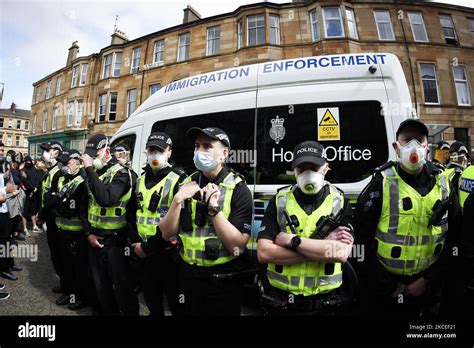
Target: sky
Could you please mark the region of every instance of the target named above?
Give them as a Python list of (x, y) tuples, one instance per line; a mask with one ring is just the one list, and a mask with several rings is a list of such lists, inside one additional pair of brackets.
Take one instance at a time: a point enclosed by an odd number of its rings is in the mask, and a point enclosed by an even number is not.
[[(86, 56), (99, 51), (110, 44), (110, 36), (113, 32), (116, 15), (119, 15), (118, 28), (123, 31), (132, 39), (182, 23), (184, 8), (189, 4), (199, 12), (203, 18), (233, 11), (242, 5), (259, 2), (255, 0), (182, 0), (168, 1), (146, 0), (133, 1), (117, 0), (35, 0), (0, 0), (0, 83), (4, 83), (4, 90), (2, 108), (8, 108), (14, 101), (20, 109), (30, 109), (33, 89), (32, 83), (65, 66), (69, 47), (73, 41), (77, 40), (80, 48), (79, 56)], [(474, 7), (474, 0), (447, 0), (442, 2)], [(271, 0), (276, 3), (287, 3), (291, 0)]]

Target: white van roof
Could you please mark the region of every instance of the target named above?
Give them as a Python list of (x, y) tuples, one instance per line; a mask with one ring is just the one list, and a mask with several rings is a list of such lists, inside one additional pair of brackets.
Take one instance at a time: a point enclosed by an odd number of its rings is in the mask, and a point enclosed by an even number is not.
[[(398, 88), (399, 93), (407, 93), (400, 96), (402, 100), (410, 100), (403, 71), (399, 61), (395, 55), (387, 53), (361, 53), (355, 54), (329, 55), (289, 59), (242, 66), (198, 75), (182, 79), (171, 83), (165, 86), (151, 96), (130, 116), (131, 119), (144, 112), (167, 105), (179, 103), (186, 101), (221, 95), (229, 94), (251, 90), (270, 88), (309, 83), (333, 83), (337, 81), (352, 81), (374, 79), (391, 79), (393, 84)], [(368, 71), (371, 66), (377, 67), (376, 73)]]

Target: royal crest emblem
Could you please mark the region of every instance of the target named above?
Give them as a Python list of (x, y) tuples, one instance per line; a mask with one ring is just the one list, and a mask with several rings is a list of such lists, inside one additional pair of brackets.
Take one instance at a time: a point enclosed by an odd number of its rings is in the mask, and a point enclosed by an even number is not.
[(283, 125), (283, 124), (285, 120), (284, 118), (279, 118), (278, 114), (275, 119), (271, 119), (272, 126), (271, 127), (269, 131), (270, 138), (275, 141), (276, 144), (280, 144), (278, 143), (285, 137), (286, 131)]

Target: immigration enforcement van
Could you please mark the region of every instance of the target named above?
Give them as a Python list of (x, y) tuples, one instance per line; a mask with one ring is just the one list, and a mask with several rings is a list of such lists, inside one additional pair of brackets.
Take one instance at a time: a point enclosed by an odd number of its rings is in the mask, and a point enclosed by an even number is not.
[(194, 145), (191, 140), (186, 138), (186, 131), (192, 127), (219, 127), (229, 134), (231, 146), (228, 165), (245, 176), (248, 186), (254, 194), (255, 205), (252, 235), (248, 245), (251, 254), (256, 250), (256, 239), (266, 205), (280, 187), (295, 183), (295, 178), (291, 170), (292, 150), (300, 141), (315, 140), (324, 145), (331, 170), (326, 177), (328, 181), (339, 186), (353, 202), (367, 184), (373, 169), (396, 157), (391, 145), (395, 140), (395, 133), (401, 121), (414, 115), (408, 88), (400, 62), (395, 55), (384, 53), (362, 53), (298, 58), (236, 67), (186, 78), (170, 83), (148, 98), (126, 121), (112, 138), (113, 143), (125, 142), (130, 146), (133, 169), (139, 174), (146, 161), (146, 156), (143, 151), (149, 134), (157, 131), (166, 132), (173, 140), (173, 161), (189, 173), (194, 172), (193, 157)]

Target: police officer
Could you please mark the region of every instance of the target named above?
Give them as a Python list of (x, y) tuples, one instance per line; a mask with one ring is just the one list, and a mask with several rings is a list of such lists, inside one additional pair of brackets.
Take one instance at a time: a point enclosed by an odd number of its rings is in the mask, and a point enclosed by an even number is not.
[(58, 160), (58, 166), (62, 174), (58, 181), (57, 190), (52, 195), (47, 209), (54, 209), (55, 220), (58, 231), (59, 242), (58, 244), (60, 261), (65, 270), (63, 280), (64, 294), (55, 302), (59, 305), (69, 304), (69, 309), (76, 310), (91, 305), (95, 305), (95, 291), (91, 280), (88, 275), (88, 244), (83, 231), (88, 229), (87, 215), (88, 195), (84, 179), (81, 175), (80, 152), (73, 149), (64, 149)]
[[(52, 291), (55, 293), (64, 293), (65, 291), (63, 284), (64, 273), (65, 271), (63, 265), (60, 260), (58, 245), (59, 241), (58, 233), (53, 212), (49, 211), (48, 209), (44, 209), (46, 201), (51, 194), (56, 191), (59, 178), (61, 174), (59, 170), (57, 159), (61, 154), (63, 150), (62, 144), (56, 141), (53, 141), (41, 144), (40, 147), (44, 150), (43, 155), (44, 162), (47, 165), (48, 171), (44, 177), (41, 186), (41, 206), (42, 208), (39, 213), (39, 220), (44, 221), (43, 227), (46, 227), (48, 247), (49, 246), (52, 263), (60, 281), (58, 286), (53, 287)], [(62, 299), (66, 301), (67, 296)]]
[(450, 147), (449, 143), (443, 140), (440, 140), (434, 147), (435, 153), (434, 151), (434, 156), (432, 162), (438, 167), (443, 170), (445, 169), (449, 161), (449, 151)]
[[(264, 313), (271, 315), (322, 315), (335, 313), (335, 308), (323, 306), (325, 301), (342, 299), (341, 287), (342, 283), (342, 265), (350, 254), (353, 242), (350, 207), (345, 201), (343, 192), (323, 179), (329, 169), (323, 146), (316, 141), (307, 141), (299, 144), (294, 148), (292, 166), (298, 184), (283, 188), (271, 199), (265, 212), (258, 239), (257, 253), (259, 262), (267, 264), (266, 277), (269, 284), (265, 284), (265, 289), (262, 298)], [(329, 218), (336, 220), (337, 215), (338, 225), (329, 223)]]
[(119, 143), (115, 145), (114, 145), (111, 150), (112, 155), (116, 158), (119, 163), (126, 167), (131, 168), (130, 153), (130, 149), (127, 144), (123, 143)]
[(459, 218), (459, 209), (456, 196), (447, 178), (439, 169), (426, 159), (428, 129), (420, 120), (409, 119), (400, 123), (393, 146), (399, 161), (387, 163), (376, 169), (371, 181), (359, 196), (355, 211), (356, 243), (364, 245), (367, 254), (366, 261), (359, 270), (359, 274), (367, 276), (363, 292), (366, 296), (368, 308), (379, 315), (383, 312), (385, 317), (403, 317), (423, 315), (436, 315), (441, 295), (442, 281), (446, 274), (447, 259), (452, 252), (451, 245), (457, 244), (457, 229), (456, 222)]
[(152, 316), (164, 316), (163, 297), (164, 292), (166, 296), (172, 315), (178, 315), (178, 289), (177, 250), (175, 237), (171, 242), (163, 239), (159, 226), (160, 220), (167, 212), (175, 194), (179, 188), (179, 183), (185, 178), (185, 173), (173, 167), (169, 159), (172, 153), (172, 140), (166, 133), (156, 132), (150, 135), (146, 144), (147, 165), (138, 181), (136, 192), (132, 194), (131, 203), (136, 202), (132, 211), (136, 217), (135, 228), (141, 241), (133, 244), (135, 253), (144, 260), (140, 263), (139, 277), (145, 300)]
[(225, 166), (225, 159), (229, 156), (230, 142), (226, 133), (217, 127), (192, 128), (187, 132), (188, 137), (195, 140), (194, 163), (198, 171), (187, 178), (174, 198), (167, 214), (159, 223), (165, 241), (178, 234), (181, 242), (180, 251), (181, 262), (180, 275), (181, 290), (179, 303), (184, 304), (184, 315), (229, 315), (236, 316), (240, 314), (240, 287), (237, 279), (232, 275), (240, 261), (239, 256), (243, 253), (250, 235), (253, 207), (252, 196), (242, 176)]
[(459, 179), (463, 171), (469, 163), (469, 152), (465, 144), (459, 141), (454, 141), (456, 142), (452, 143), (449, 151), (450, 155), (450, 161), (445, 172), (449, 179), (453, 184), (453, 185), (457, 192), (459, 183)]
[(132, 186), (131, 174), (129, 170), (119, 163), (116, 158), (111, 156), (108, 138), (102, 134), (96, 134), (87, 141), (85, 153), (81, 156), (85, 169), (89, 191), (88, 221), (90, 226), (90, 231), (86, 231), (89, 244), (89, 261), (102, 315), (139, 315), (138, 301), (134, 291), (135, 282), (130, 263), (130, 248), (127, 236), (126, 206), (131, 196)]

